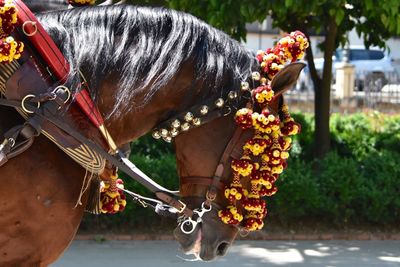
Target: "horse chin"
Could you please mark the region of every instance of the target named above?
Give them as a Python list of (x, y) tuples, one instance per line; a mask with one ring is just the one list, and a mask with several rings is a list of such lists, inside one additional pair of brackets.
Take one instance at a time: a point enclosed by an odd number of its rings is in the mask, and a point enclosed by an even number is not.
[(181, 247), (181, 250), (187, 255), (193, 255), (197, 258), (201, 257), (200, 256), (201, 248), (201, 240), (202, 236), (200, 228), (196, 229), (193, 233), (189, 234), (186, 234), (182, 232), (179, 226), (174, 230), (174, 234), (175, 238), (179, 243)]
[(193, 243), (192, 246), (186, 249), (184, 249), (185, 254), (188, 255), (194, 255), (195, 257), (195, 259), (202, 260), (200, 255), (201, 253), (201, 240), (202, 242), (201, 237), (202, 239), (201, 229), (199, 229), (196, 234), (196, 238)]
[(190, 234), (184, 234), (178, 226), (174, 231), (175, 239), (180, 243), (182, 251), (187, 255), (194, 255), (195, 259), (205, 261), (211, 261), (219, 257), (225, 256), (230, 246), (235, 238), (237, 234), (237, 230), (235, 228), (224, 225), (221, 227), (225, 228), (221, 231), (214, 232), (217, 230), (213, 224), (209, 225), (203, 223), (198, 225), (196, 230)]

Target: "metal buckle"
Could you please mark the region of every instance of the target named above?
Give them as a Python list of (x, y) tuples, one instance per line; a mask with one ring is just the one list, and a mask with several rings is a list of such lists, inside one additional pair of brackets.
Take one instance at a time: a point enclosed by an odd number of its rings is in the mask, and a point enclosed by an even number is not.
[[(23, 98), (21, 102), (21, 106), (24, 112), (29, 113), (27, 114), (31, 114), (35, 112), (33, 111), (31, 111), (26, 108), (25, 104), (26, 100), (32, 98), (36, 97), (36, 96), (32, 94), (29, 94), (27, 95)], [(35, 108), (40, 108), (40, 102), (37, 102), (37, 107)]]
[(212, 208), (212, 206), (211, 206), (207, 208), (205, 204), (205, 202), (203, 202), (200, 209), (196, 209), (192, 212), (198, 216), (196, 220), (194, 220), (190, 217), (183, 221), (180, 226), (182, 232), (186, 234), (190, 234), (193, 233), (196, 228), (198, 224), (202, 222), (202, 218), (205, 213), (209, 212)]
[(178, 213), (183, 213), (183, 212), (186, 208), (187, 205), (183, 202), (179, 200), (177, 201), (183, 206), (179, 209), (177, 209)]
[(67, 103), (71, 97), (71, 92), (69, 88), (63, 85), (60, 85), (56, 87), (52, 92), (52, 93), (57, 94), (58, 89), (59, 90), (63, 90), (67, 95), (66, 100), (65, 98), (64, 103)]
[(206, 199), (211, 202), (213, 202), (216, 198), (216, 193), (214, 192), (210, 192), (210, 190), (208, 190), (206, 194)]

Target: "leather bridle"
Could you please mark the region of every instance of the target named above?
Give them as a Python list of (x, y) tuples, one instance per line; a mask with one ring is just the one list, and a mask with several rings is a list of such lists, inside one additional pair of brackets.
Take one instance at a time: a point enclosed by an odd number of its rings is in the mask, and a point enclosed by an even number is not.
[(231, 159), (236, 157), (234, 152), (239, 146), (243, 145), (240, 141), (242, 135), (244, 131), (240, 127), (236, 127), (235, 131), (230, 139), (223, 152), (213, 176), (211, 177), (188, 176), (184, 176), (180, 177), (181, 181), (181, 185), (189, 185), (204, 186), (206, 187), (205, 200), (201, 205), (201, 209), (197, 214), (198, 216), (196, 220), (194, 221), (189, 217), (184, 220), (180, 222), (181, 229), (183, 233), (188, 234), (192, 233), (195, 229), (197, 224), (201, 222), (203, 214), (211, 210), (213, 206), (216, 207), (220, 207), (221, 205), (215, 202), (218, 192), (222, 194), (224, 190), (225, 186), (224, 182), (228, 181), (230, 177), (223, 177), (224, 171), (230, 164)]

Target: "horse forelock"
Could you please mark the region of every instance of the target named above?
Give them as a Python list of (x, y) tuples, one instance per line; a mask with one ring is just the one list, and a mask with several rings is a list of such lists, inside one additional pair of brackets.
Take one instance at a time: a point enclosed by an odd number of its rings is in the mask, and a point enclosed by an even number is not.
[[(162, 89), (178, 72), (185, 63), (192, 62), (194, 70), (194, 76), (193, 86), (201, 84), (200, 96), (195, 101), (201, 101), (212, 94), (216, 97), (226, 95), (227, 91), (239, 88), (240, 81), (247, 79), (255, 65), (254, 55), (237, 42), (222, 32), (215, 29), (191, 15), (163, 8), (153, 8), (120, 5), (116, 6), (79, 8), (66, 11), (49, 12), (38, 16), (45, 28), (58, 44), (71, 65), (71, 76), (74, 80), (77, 68), (90, 69), (89, 80), (94, 98), (106, 76), (118, 72), (117, 88), (115, 94), (116, 101), (113, 111), (109, 114), (125, 112), (133, 108), (139, 108), (147, 103), (157, 91)], [(134, 106), (128, 104), (135, 96), (135, 92), (147, 89), (144, 100)], [(191, 95), (189, 90), (187, 95)]]

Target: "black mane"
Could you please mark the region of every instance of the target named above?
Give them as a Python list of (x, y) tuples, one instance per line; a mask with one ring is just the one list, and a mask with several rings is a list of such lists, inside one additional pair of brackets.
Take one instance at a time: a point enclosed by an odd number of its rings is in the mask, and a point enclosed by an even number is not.
[[(147, 93), (145, 102), (149, 100), (155, 92), (169, 81), (179, 70), (183, 63), (193, 62), (194, 66), (196, 81), (202, 83), (204, 92), (225, 95), (227, 90), (238, 89), (241, 81), (247, 79), (255, 65), (254, 55), (224, 33), (211, 27), (193, 16), (183, 13), (161, 8), (148, 8), (123, 5), (115, 6), (99, 6), (46, 13), (38, 16), (43, 25), (59, 46), (70, 63), (72, 71), (71, 76), (75, 76), (77, 68), (87, 69), (86, 73), (91, 73), (92, 77), (88, 77), (94, 94), (101, 84), (103, 79), (112, 73), (120, 73), (119, 88), (116, 94), (117, 101), (113, 113), (127, 110), (131, 108), (124, 105), (127, 99), (134, 97), (134, 92), (142, 89), (151, 85), (151, 89)], [(139, 107), (146, 103), (137, 103)]]

